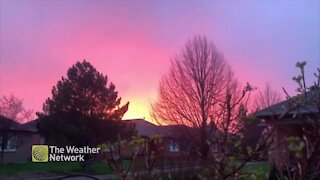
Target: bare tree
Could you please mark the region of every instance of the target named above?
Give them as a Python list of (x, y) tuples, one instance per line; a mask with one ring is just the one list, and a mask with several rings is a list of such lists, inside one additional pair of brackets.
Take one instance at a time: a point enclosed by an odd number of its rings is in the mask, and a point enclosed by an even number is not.
[(268, 83), (267, 82), (263, 91), (259, 90), (257, 92), (256, 96), (254, 97), (253, 108), (254, 111), (260, 110), (271, 106), (281, 101), (281, 96), (279, 92), (271, 88), (270, 84)]
[(223, 101), (223, 96), (229, 84), (231, 84), (232, 78), (232, 72), (223, 55), (217, 50), (215, 46), (204, 37), (200, 36), (196, 36), (187, 42), (183, 50), (172, 61), (171, 67), (168, 73), (161, 79), (159, 89), (158, 101), (152, 105), (152, 115), (154, 119), (160, 123), (171, 125), (176, 124), (183, 124), (192, 127), (193, 131), (186, 127), (183, 133), (185, 137), (188, 139), (201, 155), (202, 158), (206, 159), (210, 147), (207, 143), (208, 136), (215, 129), (209, 128), (215, 118), (214, 115), (219, 107), (219, 102)]
[(4, 116), (9, 119), (14, 120), (20, 123), (23, 123), (29, 121), (33, 118), (33, 110), (27, 109), (23, 106), (23, 100), (16, 97), (12, 94), (9, 96), (3, 95), (0, 99), (0, 115)]
[(254, 149), (247, 148), (243, 144), (243, 136), (244, 130), (248, 127), (247, 108), (250, 94), (253, 89), (248, 83), (244, 87), (239, 84), (234, 77), (230, 67), (220, 52), (215, 47), (212, 42), (201, 36), (196, 36), (187, 42), (183, 50), (173, 60), (169, 72), (161, 79), (159, 88), (158, 101), (152, 105), (152, 117), (161, 124), (174, 125), (178, 124), (186, 126), (179, 131), (181, 137), (186, 139), (192, 147), (200, 156), (203, 161), (204, 168), (208, 168), (212, 174), (206, 174), (205, 176), (221, 179), (228, 179), (236, 177), (248, 161), (253, 157)]

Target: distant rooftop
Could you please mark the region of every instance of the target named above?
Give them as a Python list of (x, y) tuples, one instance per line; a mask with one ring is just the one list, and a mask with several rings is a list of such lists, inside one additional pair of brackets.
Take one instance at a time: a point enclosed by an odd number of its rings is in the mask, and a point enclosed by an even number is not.
[(299, 95), (292, 98), (294, 99), (288, 99), (276, 104), (269, 107), (261, 110), (255, 113), (256, 116), (260, 118), (265, 118), (273, 116), (279, 116), (284, 114), (291, 115), (298, 113), (303, 114), (316, 113), (320, 113), (317, 104), (316, 100), (320, 101), (320, 91), (310, 91), (306, 93), (306, 97), (307, 101), (312, 102), (303, 106), (297, 106), (297, 103), (294, 101), (298, 101), (300, 97), (305, 95)]
[(157, 135), (161, 134), (161, 133), (158, 126), (149, 122), (144, 119), (128, 119), (123, 121), (127, 122), (125, 123), (130, 123), (135, 124), (135, 128), (139, 136), (146, 136)]
[(126, 122), (135, 124), (135, 128), (139, 136), (150, 136), (154, 135), (169, 136), (174, 136), (177, 129), (185, 127), (184, 125), (173, 125), (159, 126), (152, 123), (144, 119), (128, 119), (124, 121)]
[(24, 124), (20, 124), (20, 123), (6, 117), (0, 115), (0, 128), (3, 129), (18, 131), (25, 131), (34, 132), (38, 132), (37, 127), (37, 122), (36, 120), (30, 121)]

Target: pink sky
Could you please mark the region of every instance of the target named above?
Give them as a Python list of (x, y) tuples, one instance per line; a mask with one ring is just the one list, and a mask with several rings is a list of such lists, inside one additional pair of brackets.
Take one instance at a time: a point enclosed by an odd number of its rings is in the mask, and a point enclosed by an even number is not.
[(129, 100), (130, 106), (125, 118), (149, 118), (150, 103), (156, 99), (158, 83), (161, 77), (169, 68), (170, 60), (183, 46), (187, 39), (196, 34), (206, 35), (222, 51), (234, 70), (236, 75), (241, 82), (249, 82), (261, 89), (267, 81), (274, 88), (280, 91), (283, 86), (293, 92), (294, 83), (290, 79), (298, 72), (294, 66), (295, 62), (302, 60), (308, 60), (307, 74), (310, 76), (320, 64), (320, 5), (319, 1), (238, 1), (202, 1), (198, 2), (184, 1), (102, 1), (76, 0), (60, 1), (48, 0), (44, 1), (0, 0), (0, 95), (7, 95), (12, 93), (18, 97), (23, 98), (25, 106), (41, 112), (43, 103), (47, 97), (51, 96), (51, 89), (66, 73), (68, 68), (77, 61), (85, 59), (89, 61), (101, 72), (108, 75), (109, 79), (114, 82), (124, 103)]

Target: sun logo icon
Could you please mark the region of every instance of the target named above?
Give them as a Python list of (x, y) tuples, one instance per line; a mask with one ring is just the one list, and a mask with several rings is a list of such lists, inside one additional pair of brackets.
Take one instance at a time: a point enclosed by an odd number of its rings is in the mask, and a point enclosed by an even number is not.
[(46, 145), (33, 145), (32, 148), (32, 162), (48, 162), (48, 146)]

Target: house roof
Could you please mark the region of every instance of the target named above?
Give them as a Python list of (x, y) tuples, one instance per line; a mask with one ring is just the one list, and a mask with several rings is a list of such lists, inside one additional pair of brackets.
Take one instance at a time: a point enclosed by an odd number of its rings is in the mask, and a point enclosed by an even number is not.
[(0, 116), (0, 128), (3, 129), (17, 130), (21, 128), (21, 124), (13, 120), (8, 118), (1, 115)]
[(17, 131), (23, 131), (34, 132), (38, 132), (37, 125), (37, 123), (36, 125), (37, 120), (30, 121), (24, 124), (20, 124), (20, 123), (6, 117), (0, 115), (0, 127), (1, 129)]
[(175, 131), (178, 129), (183, 127), (183, 125), (175, 125), (159, 126), (149, 122), (144, 119), (128, 119), (130, 120), (125, 120), (125, 122), (135, 124), (135, 128), (137, 132), (137, 135), (142, 136), (147, 136), (158, 135), (166, 137), (171, 136), (169, 137), (175, 136)]
[(38, 123), (38, 119), (36, 119), (31, 121), (30, 121), (21, 125), (24, 130), (32, 132), (38, 132), (37, 123)]
[[(260, 118), (265, 118), (273, 116), (287, 115), (291, 115), (299, 113), (302, 114), (319, 113), (319, 110), (317, 106), (318, 103), (317, 100), (320, 101), (320, 91), (310, 91), (303, 95), (298, 95), (292, 98), (293, 99), (288, 99), (271, 106), (261, 110), (255, 113), (256, 116)], [(305, 99), (305, 100), (310, 103), (303, 105), (305, 106), (298, 105), (301, 104), (296, 102), (302, 100), (300, 99)]]
[(142, 136), (143, 136), (159, 135), (160, 131), (157, 125), (151, 123), (143, 119), (130, 119), (128, 120), (123, 121), (130, 124), (134, 124), (135, 126), (136, 132), (137, 130), (137, 135)]

